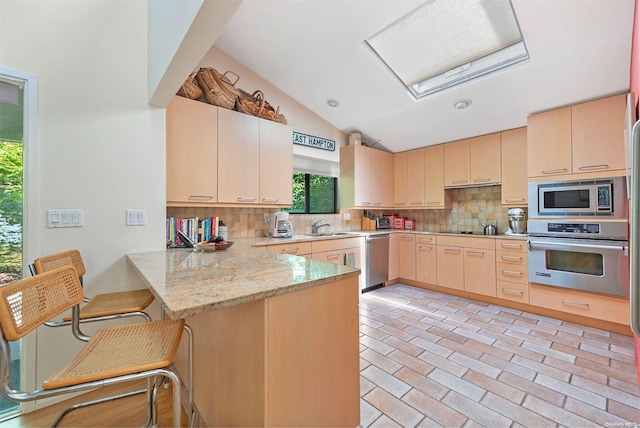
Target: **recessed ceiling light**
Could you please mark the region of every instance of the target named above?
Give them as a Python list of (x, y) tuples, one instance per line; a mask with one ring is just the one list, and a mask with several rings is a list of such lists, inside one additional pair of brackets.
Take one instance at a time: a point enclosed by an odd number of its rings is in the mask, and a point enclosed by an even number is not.
[(459, 109), (464, 109), (468, 107), (472, 104), (472, 101), (468, 99), (462, 99), (453, 103), (454, 108)]
[(327, 103), (330, 107), (338, 107), (340, 102), (334, 99), (329, 99), (328, 98)]

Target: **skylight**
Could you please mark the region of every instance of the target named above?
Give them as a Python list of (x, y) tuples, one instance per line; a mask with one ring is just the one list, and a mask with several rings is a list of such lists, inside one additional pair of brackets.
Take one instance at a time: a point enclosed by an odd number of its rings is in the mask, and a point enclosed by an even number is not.
[(392, 23), (366, 40), (369, 46), (402, 82), (417, 99), (503, 68), (508, 67), (529, 59), (510, 0), (429, 0), (413, 11)]

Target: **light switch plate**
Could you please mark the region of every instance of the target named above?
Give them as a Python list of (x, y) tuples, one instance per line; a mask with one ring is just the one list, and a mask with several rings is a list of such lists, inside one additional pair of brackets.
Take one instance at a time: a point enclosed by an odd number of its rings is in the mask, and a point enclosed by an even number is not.
[(146, 225), (146, 210), (126, 210), (126, 226), (142, 226)]
[(83, 210), (47, 210), (47, 222), (48, 228), (58, 228), (81, 227), (83, 226)]

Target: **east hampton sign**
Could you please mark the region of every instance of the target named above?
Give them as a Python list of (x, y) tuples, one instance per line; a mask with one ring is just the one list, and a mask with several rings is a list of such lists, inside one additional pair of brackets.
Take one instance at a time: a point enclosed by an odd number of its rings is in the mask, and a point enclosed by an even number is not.
[(293, 143), (325, 150), (331, 151), (335, 151), (335, 141), (312, 136), (300, 133), (293, 131)]

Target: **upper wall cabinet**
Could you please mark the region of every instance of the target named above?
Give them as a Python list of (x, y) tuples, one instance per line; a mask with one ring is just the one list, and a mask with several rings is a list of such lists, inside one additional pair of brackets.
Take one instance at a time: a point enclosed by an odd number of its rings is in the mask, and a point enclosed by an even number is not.
[(445, 187), (453, 187), (476, 186), (501, 183), (500, 133), (496, 133), (448, 143), (444, 145), (444, 181)]
[(400, 208), (417, 208), (425, 206), (425, 149), (419, 149), (406, 152), (394, 154), (394, 206)]
[(217, 178), (217, 145), (217, 107), (205, 103), (197, 102), (181, 97), (174, 97), (167, 107), (166, 120), (167, 203), (171, 205), (209, 205), (217, 202)]
[(424, 148), (425, 194), (425, 207), (435, 209), (451, 208), (451, 201), (449, 193), (444, 190), (444, 145), (440, 145), (431, 146)]
[(502, 182), (502, 205), (522, 207), (527, 205), (528, 199), (527, 158), (527, 127), (501, 132)]
[(340, 208), (392, 208), (394, 203), (394, 155), (389, 153), (359, 145), (348, 145), (340, 148), (340, 175), (339, 186)]
[(626, 93), (616, 96), (532, 115), (528, 117), (528, 124), (527, 128), (528, 138), (527, 148), (528, 176), (537, 180), (552, 180), (564, 178), (574, 179), (613, 176), (621, 176), (625, 174), (624, 146), (624, 120), (626, 104)]
[(171, 206), (232, 206), (243, 205), (290, 206), (292, 202), (292, 162), (293, 152), (291, 127), (204, 103), (175, 96), (167, 109), (167, 204)]

